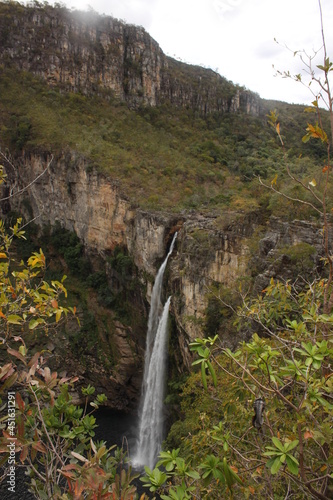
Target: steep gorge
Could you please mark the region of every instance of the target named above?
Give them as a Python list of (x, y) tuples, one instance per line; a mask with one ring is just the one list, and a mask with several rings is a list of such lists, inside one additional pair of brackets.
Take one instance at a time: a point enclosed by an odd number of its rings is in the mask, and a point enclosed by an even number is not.
[[(203, 323), (208, 303), (208, 293), (211, 285), (233, 287), (237, 280), (251, 276), (251, 259), (256, 258), (264, 262), (269, 253), (266, 267), (262, 265), (258, 279), (263, 288), (271, 276), (277, 276), (287, 270), (286, 260), (281, 262), (281, 255), (274, 258), (274, 251), (280, 247), (294, 246), (303, 241), (318, 251), (321, 245), (320, 228), (316, 223), (298, 221), (284, 222), (274, 218), (268, 218), (259, 212), (245, 215), (230, 212), (216, 216), (197, 213), (171, 213), (146, 211), (133, 207), (113, 181), (95, 171), (87, 170), (83, 158), (61, 157), (52, 159), (34, 155), (27, 155), (18, 162), (15, 190), (20, 190), (37, 179), (24, 194), (10, 198), (10, 209), (25, 214), (27, 219), (36, 218), (35, 222), (42, 227), (59, 223), (65, 228), (75, 232), (83, 243), (87, 254), (92, 257), (93, 262), (97, 255), (104, 260), (118, 247), (124, 248), (132, 258), (140, 281), (143, 286), (143, 300), (149, 300), (153, 280), (159, 266), (166, 254), (168, 246), (175, 231), (179, 232), (175, 251), (169, 263), (166, 285), (168, 292), (172, 294), (172, 314), (175, 318), (177, 342), (179, 349), (178, 363), (189, 368), (191, 360), (188, 344), (203, 332)], [(120, 365), (124, 355), (129, 362), (127, 368), (134, 375), (140, 365), (141, 350), (134, 346), (136, 340), (123, 333), (127, 330), (118, 322), (116, 335), (121, 345)], [(237, 341), (237, 337), (225, 338), (226, 344), (233, 347)], [(253, 252), (253, 235), (257, 232), (258, 244)], [(8, 201), (4, 202), (8, 211)]]
[[(131, 288), (135, 274), (138, 283), (134, 305), (143, 323), (146, 319), (153, 280), (176, 230), (178, 235), (175, 251), (168, 265), (165, 286), (168, 293), (172, 294), (171, 313), (174, 319), (172, 338), (177, 367), (181, 371), (191, 366), (189, 342), (204, 333), (210, 286), (234, 288), (238, 279), (253, 278), (253, 259), (261, 260), (255, 284), (260, 292), (270, 278), (288, 270), (288, 259), (277, 249), (305, 242), (314, 248), (313, 264), (317, 258), (321, 241), (317, 222), (284, 222), (259, 209), (246, 211), (154, 210), (143, 209), (131, 198), (115, 175), (107, 173), (70, 147), (54, 153), (43, 146), (34, 150), (22, 148), (14, 152), (12, 164), (4, 162), (8, 179), (1, 208), (3, 216), (12, 211), (24, 214), (27, 220), (35, 219), (40, 228), (58, 223), (65, 229), (76, 233), (93, 263), (99, 260), (105, 263), (110, 287), (114, 282), (114, 274), (107, 261), (117, 248), (122, 248), (133, 260), (135, 271), (127, 277), (123, 286)], [(117, 99), (133, 110), (143, 105), (149, 109), (167, 102), (173, 106), (192, 110), (200, 116), (244, 113), (259, 116), (262, 104), (257, 95), (236, 86), (211, 70), (186, 65), (165, 56), (155, 41), (141, 28), (127, 25), (117, 20), (92, 13), (79, 13), (48, 6), (27, 8), (11, 2), (1, 5), (0, 28), (0, 63), (42, 77), (51, 87), (88, 96), (98, 95), (107, 100)], [(114, 363), (110, 368), (94, 362), (94, 353), (85, 356), (90, 359), (89, 371), (82, 364), (74, 368), (84, 379), (98, 384), (98, 390), (106, 392), (112, 405), (119, 409), (133, 409), (137, 403), (140, 387), (145, 330), (135, 325), (127, 325), (112, 317), (106, 319), (103, 331), (105, 345), (112, 344)], [(66, 343), (60, 354), (51, 346), (59, 363), (64, 360), (66, 366), (74, 366), (70, 346)], [(234, 347), (238, 339), (237, 335), (225, 335), (223, 339), (228, 346)], [(246, 143), (244, 134), (239, 133), (239, 142)], [(209, 157), (206, 165), (213, 165), (214, 158)], [(187, 176), (186, 167), (180, 175)]]

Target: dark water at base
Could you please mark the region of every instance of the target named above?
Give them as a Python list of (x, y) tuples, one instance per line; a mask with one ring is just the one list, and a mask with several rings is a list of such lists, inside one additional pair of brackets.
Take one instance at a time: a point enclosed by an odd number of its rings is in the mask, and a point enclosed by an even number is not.
[[(137, 434), (138, 418), (136, 416), (113, 411), (106, 409), (101, 409), (95, 414), (97, 419), (98, 427), (95, 431), (95, 440), (105, 440), (108, 446), (115, 444), (120, 447), (121, 445), (128, 454), (128, 458), (132, 457), (135, 451)], [(137, 488), (139, 496), (145, 492), (148, 498), (153, 498), (154, 496), (147, 488), (143, 488), (141, 480), (138, 478), (132, 482)], [(143, 470), (134, 470), (133, 468), (132, 473), (137, 474), (144, 472)], [(156, 500), (160, 497), (155, 494)]]
[[(108, 409), (101, 409), (94, 414), (96, 418), (98, 426), (95, 430), (95, 434), (94, 441), (106, 441), (108, 447), (114, 444), (118, 446), (123, 446), (130, 456), (134, 453), (135, 449), (136, 437), (137, 420), (136, 416), (112, 411)], [(8, 490), (9, 484), (6, 483), (7, 477), (0, 485), (0, 500), (32, 500), (35, 498), (32, 494), (28, 492), (26, 477), (23, 469), (16, 463), (15, 493)], [(149, 499), (149, 490), (143, 489), (139, 480), (135, 480), (135, 484), (139, 494), (146, 493)]]
[(136, 441), (137, 418), (133, 415), (114, 411), (107, 409), (101, 409), (93, 415), (96, 417), (98, 426), (95, 430), (95, 440), (105, 440), (108, 446), (115, 444), (118, 446), (123, 446), (126, 451), (128, 451), (129, 455), (134, 452)]

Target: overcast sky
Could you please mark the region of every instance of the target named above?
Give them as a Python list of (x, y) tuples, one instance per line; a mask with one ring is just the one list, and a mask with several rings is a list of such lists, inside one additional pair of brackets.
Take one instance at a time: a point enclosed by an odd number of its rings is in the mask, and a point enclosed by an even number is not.
[[(191, 64), (198, 64), (213, 69), (228, 79), (257, 93), (263, 98), (280, 100), (297, 103), (310, 103), (314, 98), (306, 87), (290, 80), (275, 76), (277, 70), (283, 71), (288, 70), (294, 75), (302, 72), (305, 67), (298, 56), (294, 56), (294, 51), (303, 50), (311, 56), (322, 47), (321, 27), (318, 0), (61, 0), (66, 6), (82, 10), (92, 8), (97, 12), (107, 14), (130, 23), (143, 26), (146, 30), (157, 42), (165, 54)], [(333, 0), (322, 0), (322, 5), (327, 51), (333, 61)], [(315, 64), (323, 64), (322, 54)]]

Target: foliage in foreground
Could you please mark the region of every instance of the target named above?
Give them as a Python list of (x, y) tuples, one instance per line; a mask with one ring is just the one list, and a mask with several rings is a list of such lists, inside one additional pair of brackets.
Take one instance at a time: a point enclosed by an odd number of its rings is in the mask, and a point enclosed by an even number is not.
[(7, 360), (0, 367), (0, 404), (1, 408), (0, 427), (2, 434), (0, 442), (2, 477), (11, 492), (15, 492), (16, 482), (15, 475), (19, 467), (23, 468), (27, 476), (27, 488), (39, 499), (60, 498), (64, 500), (84, 497), (94, 499), (111, 498), (137, 499), (136, 488), (132, 483), (134, 478), (123, 450), (107, 448), (105, 442), (94, 442), (96, 422), (92, 412), (105, 402), (105, 396), (100, 394), (91, 400), (95, 390), (92, 386), (82, 389), (82, 399), (86, 400), (83, 408), (73, 401), (72, 394), (73, 386), (77, 379), (51, 371), (47, 364), (48, 354), (47, 350), (39, 352), (28, 349), (24, 339), (27, 334), (33, 332), (37, 335), (56, 335), (63, 317), (76, 312), (75, 307), (64, 308), (61, 304), (61, 299), (67, 292), (62, 280), (47, 282), (44, 278), (46, 263), (42, 250), (33, 254), (26, 263), (16, 262), (11, 254), (11, 246), (14, 237), (25, 237), (19, 221), (8, 231), (0, 222), (0, 294), (1, 358)]
[[(262, 296), (246, 304), (237, 312), (244, 318), (266, 326), (268, 338), (260, 338), (256, 333), (250, 342), (244, 342), (235, 353), (218, 345), (217, 339), (199, 339), (191, 346), (197, 353), (202, 367), (211, 359), (211, 369), (191, 376), (184, 389), (182, 405), (185, 420), (174, 425), (169, 436), (169, 442), (181, 442), (181, 449), (176, 451), (188, 468), (202, 472), (200, 481), (193, 481), (191, 486), (199, 498), (221, 498), (221, 491), (227, 496), (227, 489), (232, 490), (235, 498), (249, 498), (253, 493), (259, 498), (284, 498), (287, 493), (296, 498), (329, 498), (329, 484), (332, 479), (331, 449), (332, 445), (333, 380), (330, 368), (333, 356), (332, 336), (333, 330), (333, 315), (322, 314), (322, 303), (327, 280), (319, 280), (299, 292), (287, 283), (280, 283), (273, 280)], [(264, 404), (262, 414), (258, 416), (258, 402), (261, 398)], [(225, 471), (226, 464), (235, 473), (229, 476)], [(203, 393), (198, 383), (199, 379), (207, 390)], [(205, 482), (209, 474), (202, 474), (210, 470), (210, 480)], [(209, 375), (214, 370), (214, 378)]]

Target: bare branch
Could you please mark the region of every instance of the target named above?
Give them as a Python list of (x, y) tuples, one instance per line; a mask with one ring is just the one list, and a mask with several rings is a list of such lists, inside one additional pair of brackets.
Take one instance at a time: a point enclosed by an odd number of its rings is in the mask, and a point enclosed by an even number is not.
[[(26, 186), (23, 188), (13, 193), (12, 193), (8, 196), (0, 199), (0, 202), (8, 200), (16, 196), (21, 194), (31, 187), (39, 179), (47, 172), (55, 156), (51, 155), (51, 158), (46, 167), (37, 177)], [(16, 170), (14, 166), (6, 156), (0, 151), (0, 155)]]

